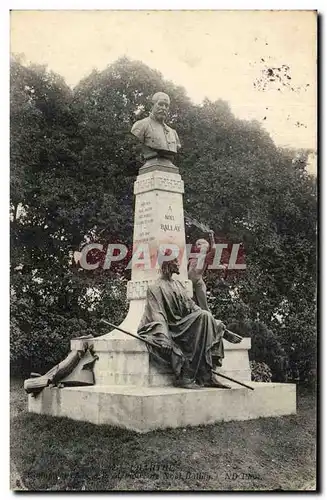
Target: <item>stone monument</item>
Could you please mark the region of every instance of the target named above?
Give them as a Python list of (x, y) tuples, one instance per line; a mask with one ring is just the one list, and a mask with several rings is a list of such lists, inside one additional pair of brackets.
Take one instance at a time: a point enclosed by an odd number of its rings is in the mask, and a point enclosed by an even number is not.
[[(295, 385), (289, 384), (252, 382), (248, 354), (251, 344), (250, 338), (244, 338), (240, 344), (232, 344), (224, 340), (225, 356), (220, 372), (250, 384), (256, 390), (252, 391), (232, 383), (232, 389), (203, 388), (192, 390), (172, 386), (173, 376), (168, 368), (161, 369), (151, 363), (146, 346), (140, 341), (127, 336), (115, 328), (104, 335), (87, 341), (98, 358), (94, 365), (95, 385), (82, 387), (47, 387), (35, 397), (29, 396), (29, 411), (102, 424), (108, 424), (143, 432), (161, 428), (208, 424), (223, 420), (245, 420), (259, 417), (291, 414), (296, 412), (296, 396)], [(145, 161), (134, 184), (135, 206), (134, 213), (133, 256), (131, 279), (127, 286), (127, 297), (129, 301), (129, 312), (119, 327), (135, 334), (144, 311), (147, 287), (158, 278), (158, 250), (173, 244), (179, 248), (180, 273), (178, 279), (184, 283), (191, 296), (193, 284), (188, 280), (183, 207), (184, 184), (177, 168), (173, 162), (180, 145), (177, 133), (165, 124), (170, 102), (168, 95), (160, 92), (153, 96), (153, 107), (149, 117), (133, 124), (132, 133), (141, 141)], [(79, 351), (85, 347), (85, 340), (75, 339), (71, 341), (71, 351)], [(148, 266), (138, 264), (140, 255), (152, 264)]]

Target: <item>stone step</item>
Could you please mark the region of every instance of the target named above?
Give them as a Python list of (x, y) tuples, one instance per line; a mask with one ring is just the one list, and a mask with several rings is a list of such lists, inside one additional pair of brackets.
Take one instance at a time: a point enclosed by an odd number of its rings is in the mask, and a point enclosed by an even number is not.
[(85, 421), (97, 424), (106, 424), (139, 432), (146, 432), (159, 429), (212, 424), (220, 421), (243, 420), (254, 419), (260, 417), (274, 417), (296, 413), (296, 386), (293, 384), (246, 382), (256, 390), (252, 391), (235, 385), (231, 390), (224, 389), (204, 388), (193, 390), (171, 387), (109, 386), (102, 386), (67, 388), (46, 388), (36, 397), (29, 396), (29, 411), (59, 417), (67, 417), (80, 421)]

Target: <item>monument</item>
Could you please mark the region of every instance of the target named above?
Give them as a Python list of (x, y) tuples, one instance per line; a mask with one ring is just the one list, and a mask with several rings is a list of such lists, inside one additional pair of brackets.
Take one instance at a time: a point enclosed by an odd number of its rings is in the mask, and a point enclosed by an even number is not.
[[(174, 375), (171, 368), (152, 363), (149, 352), (145, 344), (124, 334), (117, 328), (101, 336), (88, 339), (75, 339), (71, 341), (71, 351), (85, 352), (88, 346), (96, 360), (92, 365), (96, 384), (76, 387), (45, 387), (37, 396), (29, 395), (28, 411), (102, 424), (108, 424), (141, 432), (151, 431), (159, 428), (193, 426), (213, 423), (222, 420), (243, 420), (261, 417), (291, 414), (296, 412), (296, 387), (291, 384), (251, 382), (251, 375), (248, 353), (252, 341), (246, 337), (237, 345), (223, 340), (225, 354), (220, 373), (231, 376), (252, 386), (256, 390), (252, 391), (232, 383), (229, 390), (212, 387), (187, 388), (174, 386)], [(160, 268), (158, 257), (162, 249), (178, 247), (179, 273), (178, 279), (184, 285), (190, 298), (192, 294), (192, 282), (188, 279), (183, 206), (184, 183), (173, 161), (181, 145), (177, 133), (165, 123), (169, 108), (170, 100), (167, 94), (158, 91), (153, 97), (153, 106), (149, 117), (134, 123), (131, 132), (142, 144), (145, 163), (140, 169), (134, 185), (135, 204), (134, 215), (133, 253), (131, 279), (127, 284), (128, 314), (119, 327), (136, 335), (145, 309), (147, 289), (155, 283), (159, 276)], [(148, 266), (140, 265), (140, 260), (150, 262)]]

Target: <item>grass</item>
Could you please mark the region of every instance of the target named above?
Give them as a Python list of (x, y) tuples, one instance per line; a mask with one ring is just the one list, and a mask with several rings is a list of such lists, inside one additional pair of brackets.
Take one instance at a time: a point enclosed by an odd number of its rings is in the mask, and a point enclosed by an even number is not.
[(315, 445), (316, 437), (315, 395), (308, 391), (300, 391), (297, 415), (274, 418), (263, 418), (242, 422), (223, 422), (213, 425), (190, 428), (165, 430), (141, 434), (125, 430), (41, 415), (31, 414), (26, 411), (27, 401), (21, 381), (11, 382), (11, 458), (26, 488), (35, 491), (49, 490), (53, 491), (82, 490), (88, 491), (129, 490), (176, 490), (290, 490), (315, 489), (316, 459)]

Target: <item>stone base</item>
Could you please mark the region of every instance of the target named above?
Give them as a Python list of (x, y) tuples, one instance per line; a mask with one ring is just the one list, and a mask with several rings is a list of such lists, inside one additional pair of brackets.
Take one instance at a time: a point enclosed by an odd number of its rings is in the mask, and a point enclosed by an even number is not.
[[(132, 338), (117, 330), (115, 330), (107, 334), (91, 340), (95, 351), (99, 358), (94, 365), (94, 370), (96, 385), (106, 386), (110, 385), (131, 386), (168, 386), (173, 384), (174, 378), (172, 370), (165, 367), (161, 367), (150, 362), (149, 355), (146, 345), (138, 340)], [(249, 362), (248, 351), (251, 346), (251, 338), (244, 338), (240, 344), (232, 344), (224, 340), (225, 357), (223, 361), (223, 367), (218, 369), (221, 373), (241, 381), (251, 381), (251, 372)], [(128, 321), (129, 315), (121, 327), (136, 334), (135, 324), (139, 324), (134, 322), (134, 329), (132, 322)], [(75, 339), (71, 341), (71, 349), (81, 349), (84, 341)]]
[(173, 164), (171, 160), (164, 158), (155, 157), (147, 160), (145, 164), (139, 169), (139, 175), (154, 171), (166, 172), (175, 173), (179, 174), (179, 169)]
[(76, 420), (90, 422), (96, 424), (106, 424), (139, 432), (146, 432), (159, 429), (212, 424), (219, 421), (244, 420), (266, 417), (287, 415), (296, 413), (296, 386), (292, 384), (246, 382), (256, 390), (253, 391), (233, 385), (232, 389), (226, 389), (204, 388), (196, 390), (190, 390), (171, 387), (109, 386), (101, 386), (70, 388), (46, 388), (36, 397), (29, 396), (28, 411), (60, 417), (68, 417)]

